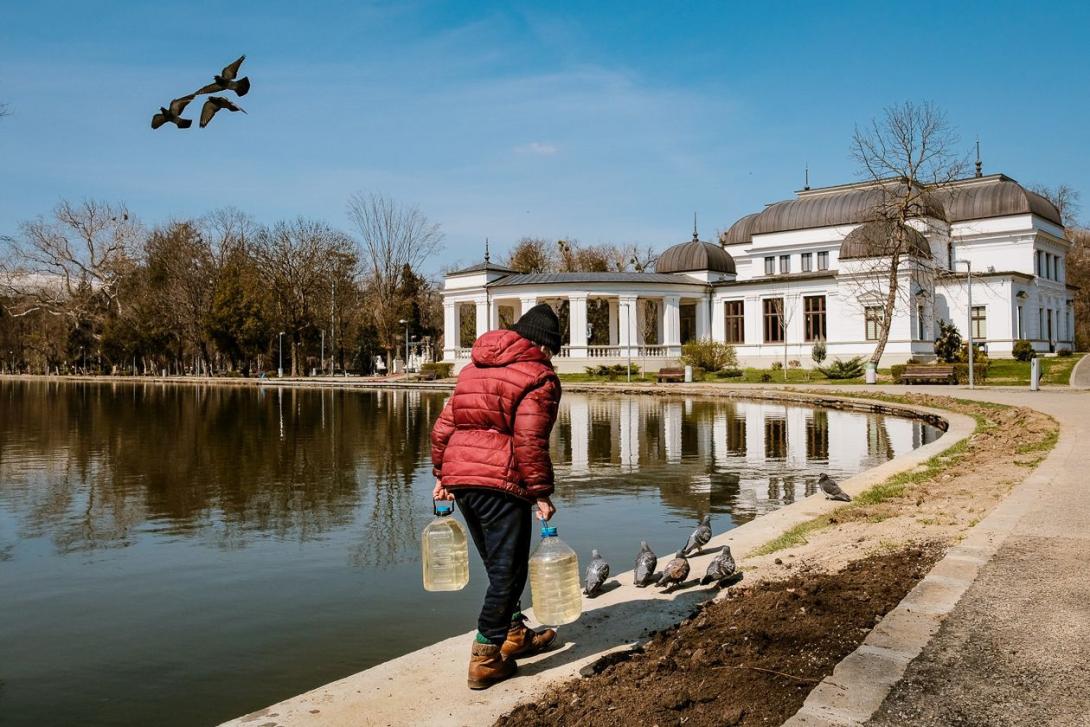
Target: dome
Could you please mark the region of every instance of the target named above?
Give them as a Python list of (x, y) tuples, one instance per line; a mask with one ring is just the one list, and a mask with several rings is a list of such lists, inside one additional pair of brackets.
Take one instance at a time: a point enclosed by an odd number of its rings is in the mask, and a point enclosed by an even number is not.
[(749, 214), (739, 219), (724, 233), (720, 234), (720, 244), (725, 245), (744, 244), (752, 241), (752, 230), (754, 223), (761, 213), (758, 212)]
[[(889, 256), (891, 249), (890, 237), (895, 222), (887, 220), (875, 220), (858, 226), (847, 235), (841, 243), (839, 255), (840, 260)], [(918, 257), (931, 258), (930, 246), (924, 235), (914, 228), (906, 226), (908, 254)]]
[(655, 267), (657, 273), (675, 273), (705, 271), (734, 274), (736, 270), (733, 258), (719, 245), (699, 240), (694, 236), (693, 240), (675, 245), (669, 248), (658, 258)]
[[(859, 224), (875, 218), (875, 211), (888, 206), (890, 197), (903, 194), (905, 185), (872, 185), (809, 191), (801, 194), (795, 199), (771, 204), (750, 223), (748, 232), (752, 235), (821, 227)], [(942, 220), (948, 219), (940, 201), (929, 194), (923, 192), (914, 203), (918, 208), (913, 216), (926, 216)]]
[(1044, 197), (1023, 187), (1019, 183), (1004, 175), (998, 174), (987, 177), (971, 179), (943, 190), (940, 194), (950, 222), (955, 222), (994, 217), (1025, 214), (1033, 214), (1058, 225), (1062, 226), (1061, 215), (1055, 206)]

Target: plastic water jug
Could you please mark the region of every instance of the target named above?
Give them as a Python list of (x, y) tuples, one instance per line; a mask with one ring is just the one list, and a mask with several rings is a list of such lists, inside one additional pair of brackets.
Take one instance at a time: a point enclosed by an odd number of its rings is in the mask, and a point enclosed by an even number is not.
[(549, 526), (546, 520), (541, 531), (541, 543), (529, 561), (529, 567), (534, 615), (541, 624), (556, 626), (576, 621), (581, 614), (582, 600), (577, 553), (557, 537), (557, 528)]
[(451, 516), (453, 512), (453, 504), (449, 502), (433, 503), (433, 508), (436, 518), (425, 527), (422, 538), (423, 585), (426, 591), (453, 591), (460, 590), (466, 586), (469, 581), (467, 540), (465, 530), (459, 522)]

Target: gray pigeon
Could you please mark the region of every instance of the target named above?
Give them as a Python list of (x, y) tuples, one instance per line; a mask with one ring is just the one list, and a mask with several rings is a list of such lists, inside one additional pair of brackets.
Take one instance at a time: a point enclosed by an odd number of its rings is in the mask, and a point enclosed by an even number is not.
[(685, 546), (681, 552), (684, 555), (688, 555), (694, 551), (702, 552), (703, 548), (710, 540), (712, 536), (712, 532), (710, 526), (710, 515), (705, 515), (701, 521), (690, 536)]
[(657, 584), (659, 587), (679, 585), (683, 583), (688, 576), (690, 571), (690, 565), (683, 552), (678, 552), (675, 558), (670, 561), (663, 569), (662, 575)]
[(232, 112), (236, 112), (240, 111), (246, 114), (245, 110), (235, 104), (225, 97), (217, 96), (212, 96), (207, 99), (203, 105), (201, 113), (199, 127), (203, 128), (207, 126), (217, 112), (222, 109), (226, 109)]
[(234, 91), (240, 97), (246, 95), (250, 87), (248, 76), (235, 80), (240, 67), (246, 56), (244, 55), (224, 68), (220, 74), (214, 76), (214, 82), (199, 89), (196, 93), (200, 94), (215, 93), (226, 90)]
[(170, 102), (169, 107), (160, 107), (159, 113), (154, 114), (151, 123), (152, 129), (157, 129), (167, 123), (173, 123), (180, 128), (188, 128), (192, 125), (192, 120), (180, 118), (186, 106), (195, 98), (194, 94), (190, 94), (179, 98), (174, 99)]
[(826, 495), (826, 499), (847, 502), (851, 502), (851, 497), (841, 489), (839, 485), (831, 478), (824, 473), (819, 476), (818, 484), (823, 493)]
[(706, 585), (714, 581), (720, 583), (733, 577), (737, 571), (736, 564), (728, 545), (724, 545), (723, 548), (709, 564), (705, 575), (701, 580), (701, 585)]
[(657, 557), (648, 545), (646, 541), (641, 541), (641, 549), (637, 556), (635, 563), (634, 576), (634, 584), (638, 587), (645, 587), (652, 581), (657, 564)]
[(601, 556), (597, 549), (593, 549), (591, 561), (586, 570), (586, 586), (584, 592), (588, 597), (592, 598), (598, 595), (601, 591), (602, 587), (609, 576), (610, 569), (608, 564)]

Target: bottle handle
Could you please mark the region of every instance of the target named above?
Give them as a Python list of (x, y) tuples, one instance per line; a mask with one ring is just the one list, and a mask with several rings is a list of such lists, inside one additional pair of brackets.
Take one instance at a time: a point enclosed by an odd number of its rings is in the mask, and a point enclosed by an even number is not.
[[(448, 516), (453, 514), (454, 506), (453, 501), (441, 500), (443, 501), (435, 500), (433, 498), (433, 513), (437, 516)], [(442, 502), (446, 504), (444, 512), (440, 512), (438, 502)]]

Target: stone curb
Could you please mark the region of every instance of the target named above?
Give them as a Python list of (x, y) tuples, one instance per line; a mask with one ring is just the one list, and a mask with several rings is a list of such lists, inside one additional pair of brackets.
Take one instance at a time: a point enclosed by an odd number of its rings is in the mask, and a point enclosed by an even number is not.
[[(519, 663), (521, 672), (534, 678), (516, 679), (465, 700), (465, 662), (473, 631), (445, 640), (229, 722), (224, 725), (420, 725), (429, 724), (470, 725), (491, 723), (504, 712), (541, 694), (556, 683), (575, 677), (579, 669), (612, 651), (623, 649), (645, 638), (651, 631), (669, 627), (687, 616), (697, 604), (715, 595), (704, 589), (689, 589), (670, 594), (631, 586), (631, 570), (614, 576), (621, 585), (587, 603), (584, 615), (576, 623), (562, 628), (564, 648)], [(944, 420), (948, 431), (937, 440), (841, 482), (845, 491), (855, 495), (897, 473), (907, 471), (974, 433), (976, 424), (970, 417), (941, 410), (858, 399), (840, 399), (834, 395), (741, 389), (731, 390), (729, 395), (740, 398), (774, 398), (806, 404), (821, 404)], [(823, 499), (820, 493), (771, 512), (712, 538), (709, 549), (728, 543), (742, 564), (747, 555), (791, 528), (845, 505)], [(610, 393), (668, 393), (693, 396), (725, 394), (723, 390), (701, 391), (670, 387), (668, 392), (605, 390)], [(884, 648), (896, 653), (889, 645), (873, 644), (878, 651), (859, 658), (867, 663), (878, 660)], [(692, 558), (694, 571), (702, 571), (711, 555)]]
[(906, 596), (897, 607), (888, 613), (853, 653), (848, 655), (810, 694), (799, 711), (784, 723), (784, 727), (850, 727), (865, 724), (879, 709), (893, 687), (902, 679), (910, 662), (920, 654), (1015, 527), (1062, 467), (1061, 462), (1074, 445), (1061, 431), (1061, 439), (1043, 463), (1018, 485), (979, 523), (969, 530), (960, 544), (952, 548)]

